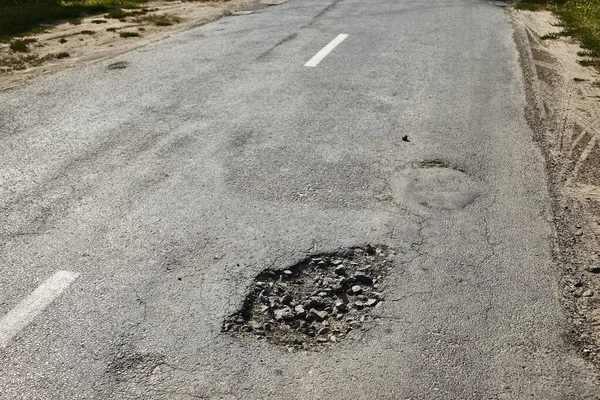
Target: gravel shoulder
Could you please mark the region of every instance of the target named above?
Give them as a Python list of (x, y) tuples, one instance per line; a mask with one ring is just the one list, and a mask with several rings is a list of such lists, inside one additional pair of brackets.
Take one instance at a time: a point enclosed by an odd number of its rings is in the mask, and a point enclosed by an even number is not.
[(600, 365), (600, 243), (600, 117), (600, 74), (594, 68), (582, 66), (578, 63), (580, 48), (577, 42), (567, 36), (544, 41), (545, 36), (559, 31), (556, 18), (549, 12), (512, 11), (512, 16), (516, 29), (516, 38), (520, 48), (532, 107), (528, 116), (544, 154), (553, 196), (554, 219), (557, 244), (554, 251), (560, 270), (558, 291), (571, 322), (568, 339), (584, 357)]
[(34, 78), (108, 59), (192, 28), (217, 20), (223, 16), (258, 7), (267, 7), (256, 0), (233, 0), (229, 1), (186, 2), (182, 1), (154, 1), (143, 5), (151, 11), (140, 16), (119, 19), (109, 18), (102, 14), (88, 16), (76, 24), (66, 21), (49, 27), (47, 32), (27, 37), (37, 40), (30, 45), (28, 53), (17, 53), (10, 50), (8, 43), (0, 43), (0, 91), (17, 88)]

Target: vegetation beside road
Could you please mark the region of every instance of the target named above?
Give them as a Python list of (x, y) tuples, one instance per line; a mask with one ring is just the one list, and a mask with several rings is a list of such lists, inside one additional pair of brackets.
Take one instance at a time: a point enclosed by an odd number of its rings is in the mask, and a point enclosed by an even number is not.
[(579, 62), (584, 65), (592, 65), (600, 68), (600, 0), (526, 0), (514, 5), (517, 9), (534, 11), (541, 10), (548, 10), (553, 12), (560, 18), (560, 24), (558, 25), (564, 29), (560, 32), (552, 35), (547, 35), (545, 39), (555, 38), (559, 36), (571, 36), (579, 40), (584, 51), (580, 52), (580, 56), (585, 57)]
[(83, 16), (104, 13), (124, 13), (123, 9), (134, 9), (148, 0), (0, 0), (0, 40), (5, 42), (14, 37), (24, 36), (44, 31), (44, 24), (52, 24), (62, 20), (69, 20), (76, 24)]

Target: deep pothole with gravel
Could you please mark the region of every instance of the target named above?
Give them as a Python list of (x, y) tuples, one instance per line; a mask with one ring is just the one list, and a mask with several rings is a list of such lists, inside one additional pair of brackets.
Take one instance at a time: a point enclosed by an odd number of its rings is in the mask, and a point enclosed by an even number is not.
[(394, 252), (385, 246), (369, 246), (357, 247), (330, 253), (311, 256), (300, 262), (283, 270), (268, 269), (260, 273), (256, 278), (240, 310), (225, 319), (221, 330), (239, 338), (252, 338), (287, 347), (289, 351), (308, 350), (322, 350), (333, 346), (343, 340), (354, 332), (364, 329), (370, 318), (371, 312), (379, 307), (384, 298), (382, 283), (393, 266)]

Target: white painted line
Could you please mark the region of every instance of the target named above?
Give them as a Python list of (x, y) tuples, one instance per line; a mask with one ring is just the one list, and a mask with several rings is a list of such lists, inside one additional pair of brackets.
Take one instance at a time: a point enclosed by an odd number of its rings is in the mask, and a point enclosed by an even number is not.
[(304, 66), (307, 67), (314, 67), (318, 65), (331, 51), (347, 38), (349, 36), (346, 34), (340, 34), (333, 40), (328, 44), (307, 62)]
[(0, 348), (6, 347), (10, 341), (20, 330), (24, 328), (41, 312), (57, 298), (79, 275), (78, 273), (63, 271), (58, 271), (32, 292), (29, 296), (24, 299), (13, 309), (0, 319)]

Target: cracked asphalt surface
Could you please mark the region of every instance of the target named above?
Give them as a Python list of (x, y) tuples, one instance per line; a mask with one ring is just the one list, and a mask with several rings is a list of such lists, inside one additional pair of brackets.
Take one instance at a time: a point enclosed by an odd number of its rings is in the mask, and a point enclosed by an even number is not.
[[(566, 320), (557, 300), (548, 192), (542, 159), (524, 115), (525, 90), (511, 25), (504, 10), (482, 1), (291, 0), (284, 4), (221, 20), (99, 64), (41, 79), (21, 90), (0, 94), (0, 315), (4, 315), (58, 269), (81, 274), (69, 288), (0, 351), (0, 399), (323, 399), (598, 399), (600, 391), (594, 369), (563, 341)], [(388, 278), (376, 325), (329, 351), (293, 353), (261, 341), (238, 339), (220, 332), (223, 319), (238, 309), (255, 276), (266, 268), (284, 268), (310, 255), (369, 243), (385, 245), (396, 250), (395, 268)], [(341, 32), (350, 36), (313, 69), (302, 65)], [(127, 61), (126, 69), (107, 69), (115, 61)]]

